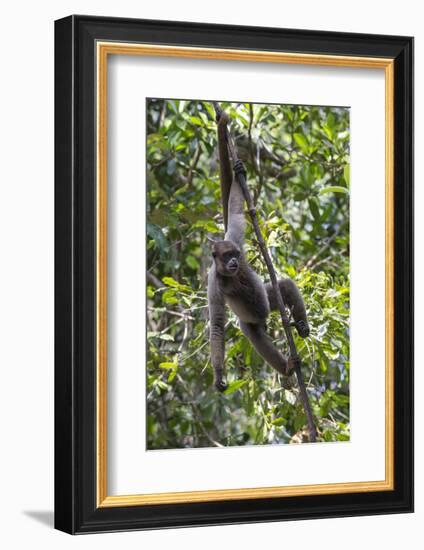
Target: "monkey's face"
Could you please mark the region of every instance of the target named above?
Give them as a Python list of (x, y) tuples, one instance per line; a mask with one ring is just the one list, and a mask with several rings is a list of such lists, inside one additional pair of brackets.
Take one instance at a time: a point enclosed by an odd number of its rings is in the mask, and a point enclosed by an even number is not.
[(219, 241), (214, 243), (212, 255), (214, 259), (217, 271), (220, 275), (228, 277), (235, 277), (239, 271), (241, 251), (237, 245), (231, 241)]

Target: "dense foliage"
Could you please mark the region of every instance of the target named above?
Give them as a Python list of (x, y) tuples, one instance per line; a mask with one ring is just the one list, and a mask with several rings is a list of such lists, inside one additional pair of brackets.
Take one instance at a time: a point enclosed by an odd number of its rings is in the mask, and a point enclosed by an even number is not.
[[(147, 444), (149, 449), (300, 442), (305, 440), (306, 421), (295, 379), (283, 379), (257, 355), (239, 329), (236, 317), (229, 310), (226, 331), (226, 364), (229, 387), (225, 394), (218, 394), (213, 387), (209, 350), (206, 288), (207, 272), (211, 262), (209, 239), (223, 237), (222, 212), (216, 146), (216, 126), (212, 104), (202, 101), (149, 100), (147, 107), (147, 229), (148, 301)], [(254, 195), (264, 235), (278, 274), (294, 278), (305, 299), (311, 327), (311, 336), (304, 340), (296, 336), (296, 343), (303, 362), (303, 370), (321, 441), (349, 440), (349, 110), (344, 108), (301, 106), (222, 103), (231, 118), (231, 132), (235, 139), (240, 157), (245, 161), (250, 189)], [(270, 280), (248, 222), (247, 258), (265, 280)], [(281, 350), (287, 353), (287, 346), (278, 313), (272, 313), (267, 326)]]

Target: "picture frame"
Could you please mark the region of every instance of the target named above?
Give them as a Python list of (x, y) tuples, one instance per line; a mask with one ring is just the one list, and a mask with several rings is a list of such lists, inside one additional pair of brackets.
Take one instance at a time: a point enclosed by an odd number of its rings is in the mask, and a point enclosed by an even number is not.
[[(407, 37), (126, 19), (74, 15), (55, 22), (55, 528), (73, 534), (128, 530), (396, 513), (413, 512), (413, 38)], [(152, 58), (218, 59), (239, 62), (282, 64), (321, 67), (340, 67), (382, 69), (385, 81), (385, 316), (385, 387), (380, 389), (385, 395), (385, 476), (383, 480), (354, 482), (225, 489), (141, 494), (109, 495), (107, 480), (107, 246), (107, 178), (108, 58), (117, 54), (124, 56), (146, 55)]]

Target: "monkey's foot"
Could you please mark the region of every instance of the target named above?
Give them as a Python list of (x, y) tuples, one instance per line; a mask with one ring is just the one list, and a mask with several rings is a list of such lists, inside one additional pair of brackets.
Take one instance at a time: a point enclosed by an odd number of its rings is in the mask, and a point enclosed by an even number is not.
[(242, 174), (246, 175), (246, 170), (244, 166), (244, 164), (239, 158), (234, 164), (233, 168), (236, 175), (237, 174)]
[(218, 391), (222, 393), (223, 392), (227, 389), (228, 385), (221, 379), (220, 380), (216, 380), (214, 383), (215, 387)]
[(300, 365), (300, 361), (299, 357), (289, 357), (288, 359), (286, 376), (291, 376), (294, 374), (296, 366)]
[(294, 325), (299, 335), (303, 338), (309, 337), (310, 331), (308, 323), (302, 320), (298, 320)]

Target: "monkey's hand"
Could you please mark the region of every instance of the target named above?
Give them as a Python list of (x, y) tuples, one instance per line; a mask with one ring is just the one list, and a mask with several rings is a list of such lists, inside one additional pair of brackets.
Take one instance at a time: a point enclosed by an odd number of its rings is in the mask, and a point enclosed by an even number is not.
[(222, 125), (226, 126), (229, 121), (229, 117), (227, 113), (222, 109), (219, 107), (220, 108), (216, 110), (216, 122), (217, 122), (221, 125)]
[(228, 387), (228, 384), (221, 379), (217, 380), (215, 380), (214, 384), (216, 389), (221, 393), (225, 391)]
[(296, 329), (299, 335), (303, 338), (304, 338), (308, 337), (310, 333), (310, 329), (308, 323), (302, 320), (292, 323), (293, 325)]

